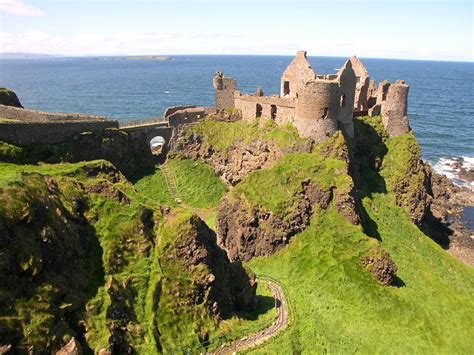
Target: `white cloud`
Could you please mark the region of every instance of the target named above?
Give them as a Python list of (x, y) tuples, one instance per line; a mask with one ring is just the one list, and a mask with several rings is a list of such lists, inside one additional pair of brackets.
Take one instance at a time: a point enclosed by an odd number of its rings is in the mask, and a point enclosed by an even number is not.
[(26, 16), (31, 16), (33, 17), (38, 16), (42, 16), (45, 14), (42, 10), (35, 6), (27, 4), (20, 0), (0, 0), (0, 12), (2, 12), (13, 15)]

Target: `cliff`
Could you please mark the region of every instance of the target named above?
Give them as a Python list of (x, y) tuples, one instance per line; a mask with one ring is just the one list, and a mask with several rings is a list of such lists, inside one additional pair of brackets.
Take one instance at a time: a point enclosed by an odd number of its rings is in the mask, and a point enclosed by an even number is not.
[(19, 99), (16, 94), (12, 91), (6, 88), (0, 87), (0, 105), (11, 106), (20, 108), (24, 107), (21, 104)]

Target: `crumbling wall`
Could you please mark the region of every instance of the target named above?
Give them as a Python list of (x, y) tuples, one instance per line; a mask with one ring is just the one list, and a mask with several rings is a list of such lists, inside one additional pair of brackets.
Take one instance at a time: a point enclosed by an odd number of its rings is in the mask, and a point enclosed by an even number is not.
[(351, 63), (357, 79), (357, 82), (355, 90), (354, 107), (354, 112), (367, 112), (368, 108), (367, 104), (368, 94), (370, 83), (370, 78), (366, 69), (358, 57), (353, 56), (349, 59)]
[[(278, 125), (285, 125), (283, 124), (293, 123), (295, 115), (295, 111), (296, 99), (292, 98), (284, 98), (277, 96), (261, 96), (245, 94), (236, 91), (235, 96), (235, 108), (239, 109), (242, 113), (242, 119), (247, 122), (252, 122), (257, 116), (257, 104), (261, 106), (261, 118), (266, 119), (273, 119)], [(275, 105), (276, 112), (272, 118), (272, 105)]]
[(179, 125), (195, 122), (203, 118), (209, 114), (214, 112), (214, 110), (209, 108), (199, 107), (191, 107), (193, 108), (188, 108), (176, 111), (166, 117), (169, 123), (169, 127), (175, 127)]
[(215, 109), (220, 110), (235, 107), (234, 100), (234, 93), (236, 89), (236, 82), (232, 77), (226, 77), (219, 71), (214, 75), (213, 82), (215, 97)]
[(348, 59), (339, 72), (339, 86), (340, 104), (337, 119), (346, 134), (350, 137), (354, 137), (354, 127), (353, 118), (354, 104), (356, 89), (356, 75), (352, 67), (352, 62)]
[[(307, 82), (316, 78), (316, 75), (307, 59), (307, 55), (306, 51), (298, 51), (295, 57), (285, 70), (281, 78), (281, 86), (280, 97), (285, 97), (286, 96), (294, 98), (298, 96), (300, 86), (304, 85)], [(288, 82), (288, 87), (285, 87), (285, 82)]]
[(79, 114), (61, 113), (45, 112), (37, 110), (28, 109), (4, 105), (0, 105), (0, 118), (6, 118), (19, 121), (26, 122), (37, 122), (60, 121), (105, 121), (106, 117), (95, 115)]
[(51, 144), (63, 142), (69, 136), (84, 132), (91, 132), (100, 131), (109, 128), (119, 128), (118, 121), (75, 121), (73, 122), (57, 122), (35, 123), (20, 122), (8, 123), (0, 123), (0, 140), (13, 144), (19, 145), (34, 144)]
[(408, 95), (409, 87), (403, 80), (397, 80), (395, 84), (389, 85), (386, 97), (382, 104), (381, 110), (382, 116), (382, 121), (386, 130), (390, 137), (398, 136), (408, 132), (410, 129), (407, 114)]
[(311, 137), (317, 142), (322, 141), (336, 132), (338, 128), (337, 123), (340, 102), (339, 85), (337, 81), (318, 80), (314, 80), (305, 84), (299, 94), (296, 109), (296, 118), (294, 124), (301, 137)]

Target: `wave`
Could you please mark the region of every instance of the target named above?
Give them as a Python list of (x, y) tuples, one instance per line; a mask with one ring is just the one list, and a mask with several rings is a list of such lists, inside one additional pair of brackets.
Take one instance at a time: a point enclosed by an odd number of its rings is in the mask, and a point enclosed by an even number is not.
[(440, 158), (438, 162), (433, 166), (434, 170), (438, 173), (446, 176), (453, 181), (453, 183), (459, 186), (464, 186), (469, 188), (474, 191), (474, 157), (462, 156), (446, 157)]

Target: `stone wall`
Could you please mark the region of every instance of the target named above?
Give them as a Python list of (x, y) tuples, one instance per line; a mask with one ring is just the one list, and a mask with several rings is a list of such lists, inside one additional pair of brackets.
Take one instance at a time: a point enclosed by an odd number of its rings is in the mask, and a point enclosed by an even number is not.
[(65, 141), (68, 137), (78, 133), (100, 131), (109, 128), (119, 128), (118, 121), (107, 121), (102, 121), (49, 122), (41, 123), (15, 122), (0, 123), (0, 140), (13, 144), (19, 145), (34, 144), (50, 144), (59, 143)]
[[(290, 98), (284, 98), (277, 96), (261, 96), (245, 94), (236, 91), (234, 100), (235, 104), (235, 108), (239, 109), (242, 113), (242, 119), (247, 122), (252, 122), (257, 117), (257, 104), (261, 106), (262, 110), (261, 115), (263, 119), (274, 119), (277, 124), (282, 125), (289, 123), (293, 123), (295, 114), (296, 99)], [(272, 118), (272, 105), (274, 105), (274, 114)]]
[(11, 106), (0, 105), (0, 118), (6, 118), (20, 121), (25, 122), (37, 122), (60, 121), (105, 121), (106, 117), (95, 115), (79, 114), (59, 113), (45, 112), (36, 110), (20, 108)]
[(356, 92), (356, 76), (354, 70), (353, 70), (351, 61), (346, 61), (346, 62), (339, 72), (339, 78), (338, 76), (339, 86), (339, 91), (340, 101), (339, 110), (337, 118), (338, 121), (341, 125), (345, 133), (350, 137), (354, 137), (354, 126), (353, 119), (354, 103)]
[[(280, 96), (283, 97), (288, 96), (294, 98), (298, 96), (299, 88), (301, 86), (305, 83), (316, 78), (316, 75), (307, 59), (306, 51), (298, 51), (295, 57), (285, 70), (281, 78), (281, 85)], [(286, 81), (289, 84), (285, 84)]]
[(184, 124), (193, 123), (216, 111), (210, 108), (200, 107), (192, 107), (194, 108), (189, 108), (181, 110), (176, 111), (167, 117), (170, 127), (175, 127)]
[(186, 106), (179, 106), (169, 107), (165, 109), (163, 117), (166, 119), (167, 118), (175, 112), (187, 109), (196, 108), (196, 106), (194, 105), (190, 105)]

